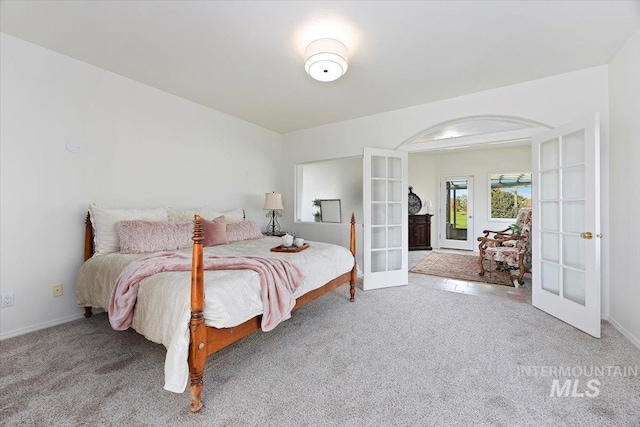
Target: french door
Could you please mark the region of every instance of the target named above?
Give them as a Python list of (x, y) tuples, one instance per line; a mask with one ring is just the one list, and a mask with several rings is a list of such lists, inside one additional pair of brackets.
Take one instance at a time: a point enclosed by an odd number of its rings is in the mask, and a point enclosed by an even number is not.
[(364, 271), (363, 289), (366, 290), (408, 284), (408, 202), (407, 183), (408, 179), (407, 166), (408, 152), (378, 149), (364, 147), (364, 187), (363, 191), (364, 229), (363, 241)]
[(473, 176), (459, 176), (457, 177), (441, 177), (440, 182), (440, 189), (439, 228), (439, 247), (446, 248), (472, 250), (474, 246), (475, 237), (473, 229)]
[(601, 300), (600, 279), (600, 259), (599, 174), (599, 116), (595, 115), (551, 130), (532, 138), (532, 154), (534, 175), (532, 196), (533, 218), (533, 249), (532, 302), (534, 306), (558, 318), (595, 337), (600, 337)]

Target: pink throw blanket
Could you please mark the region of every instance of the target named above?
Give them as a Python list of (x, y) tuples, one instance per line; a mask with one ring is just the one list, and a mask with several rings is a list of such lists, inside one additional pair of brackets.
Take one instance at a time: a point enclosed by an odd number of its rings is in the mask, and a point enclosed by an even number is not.
[[(265, 332), (273, 329), (281, 322), (290, 318), (291, 311), (295, 305), (295, 299), (292, 294), (303, 280), (303, 276), (298, 267), (284, 260), (258, 257), (220, 257), (212, 255), (204, 255), (204, 270), (237, 270), (248, 269), (256, 272), (260, 275), (261, 293), (263, 312), (261, 327)], [(190, 271), (192, 267), (192, 260), (190, 256), (172, 252), (167, 252), (134, 261), (123, 270), (111, 295), (109, 307), (109, 317), (112, 328), (116, 330), (125, 330), (131, 325), (133, 317), (133, 311), (137, 298), (139, 282), (145, 278), (154, 274), (166, 271)]]

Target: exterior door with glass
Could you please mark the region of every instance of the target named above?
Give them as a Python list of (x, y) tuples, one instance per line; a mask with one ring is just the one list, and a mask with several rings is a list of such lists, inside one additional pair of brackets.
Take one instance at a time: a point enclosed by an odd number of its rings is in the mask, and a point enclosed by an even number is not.
[(534, 137), (532, 141), (532, 152), (534, 177), (532, 197), (533, 217), (533, 247), (532, 302), (534, 306), (598, 338), (601, 333), (600, 247), (599, 188), (599, 116), (595, 115), (549, 131)]
[(364, 234), (363, 238), (364, 274), (363, 289), (366, 290), (408, 284), (408, 194), (406, 190), (408, 178), (407, 165), (408, 153), (394, 150), (377, 149), (364, 147)]
[(449, 248), (456, 249), (473, 250), (474, 244), (473, 217), (473, 176), (459, 176), (457, 177), (441, 177), (440, 182), (441, 197), (440, 195), (439, 221), (440, 225), (439, 230), (439, 244), (441, 248)]

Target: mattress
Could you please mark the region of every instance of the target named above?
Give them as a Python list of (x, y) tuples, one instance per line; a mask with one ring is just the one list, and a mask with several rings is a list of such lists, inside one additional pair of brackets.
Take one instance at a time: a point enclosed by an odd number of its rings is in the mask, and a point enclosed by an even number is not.
[[(187, 353), (189, 341), (188, 324), (190, 317), (190, 289), (191, 272), (162, 272), (146, 278), (140, 282), (132, 327), (151, 341), (164, 345), (168, 349), (165, 364), (165, 389), (176, 392), (184, 392), (188, 379)], [(266, 237), (261, 239), (241, 241), (229, 244), (204, 248), (204, 253), (222, 256), (259, 256), (284, 259), (299, 267), (305, 278), (294, 294), (296, 298), (321, 286), (352, 269), (354, 262), (353, 254), (344, 247), (318, 242), (309, 242), (309, 249), (294, 253), (270, 252), (270, 248), (278, 246), (282, 239), (275, 237)], [(204, 286), (205, 302), (203, 311), (206, 325), (221, 328), (236, 326), (262, 313), (259, 276), (256, 272), (247, 270), (229, 271), (204, 271)], [(108, 309), (111, 293), (122, 270), (130, 263), (151, 254), (126, 254), (112, 253), (91, 258), (82, 265), (77, 281), (76, 298), (79, 305)], [(192, 249), (179, 250), (189, 255)]]

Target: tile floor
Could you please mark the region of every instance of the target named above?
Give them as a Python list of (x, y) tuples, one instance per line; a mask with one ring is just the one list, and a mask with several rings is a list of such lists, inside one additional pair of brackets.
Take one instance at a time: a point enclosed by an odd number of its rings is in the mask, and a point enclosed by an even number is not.
[[(409, 273), (411, 283), (424, 285), (445, 291), (456, 292), (479, 296), (499, 298), (507, 298), (514, 301), (524, 303), (531, 304), (531, 279), (529, 274), (525, 275), (525, 285), (518, 288), (499, 285), (488, 284), (480, 282), (466, 281), (455, 279), (448, 279), (443, 277)], [(409, 251), (409, 270), (432, 251)], [(471, 253), (467, 251), (441, 250), (436, 251), (469, 254)]]

